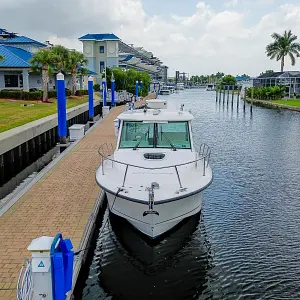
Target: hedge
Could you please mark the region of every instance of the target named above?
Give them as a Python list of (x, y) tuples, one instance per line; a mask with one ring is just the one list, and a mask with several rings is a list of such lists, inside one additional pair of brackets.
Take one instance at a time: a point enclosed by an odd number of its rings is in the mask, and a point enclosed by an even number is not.
[[(19, 90), (1, 90), (0, 93), (0, 98), (9, 99), (28, 100), (41, 100), (43, 97), (43, 92), (41, 91), (28, 92)], [(49, 91), (48, 94), (48, 98), (56, 98), (57, 94), (57, 92), (55, 91)], [(66, 90), (66, 96), (71, 96), (71, 92), (70, 90)]]
[(29, 100), (39, 100), (42, 98), (43, 94), (41, 91), (30, 92), (15, 90), (17, 91), (7, 90), (1, 90), (0, 93), (0, 98), (10, 99)]
[(100, 90), (100, 84), (95, 84), (93, 87), (96, 92), (99, 92)]
[(88, 94), (88, 90), (77, 90), (75, 94), (77, 96), (89, 95)]

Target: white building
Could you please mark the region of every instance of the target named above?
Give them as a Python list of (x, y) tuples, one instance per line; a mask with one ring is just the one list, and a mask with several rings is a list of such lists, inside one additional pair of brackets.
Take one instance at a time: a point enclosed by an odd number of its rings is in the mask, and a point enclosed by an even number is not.
[(88, 61), (88, 68), (94, 72), (98, 73), (97, 82), (100, 83), (102, 76), (102, 74), (106, 67), (119, 67), (127, 69), (134, 69), (138, 71), (144, 71), (150, 74), (152, 79), (167, 82), (167, 73), (168, 67), (163, 65), (161, 61), (150, 52), (145, 50), (141, 47), (134, 47), (125, 43), (114, 34), (86, 34), (78, 39), (83, 42), (83, 52)]

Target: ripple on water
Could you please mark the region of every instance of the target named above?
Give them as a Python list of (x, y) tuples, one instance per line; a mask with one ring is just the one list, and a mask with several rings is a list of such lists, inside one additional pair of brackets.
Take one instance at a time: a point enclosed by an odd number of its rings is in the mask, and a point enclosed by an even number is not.
[(194, 137), (196, 141), (208, 143), (213, 150), (212, 161), (214, 176), (214, 182), (205, 193), (202, 214), (189, 219), (159, 243), (149, 244), (125, 221), (116, 217), (111, 218), (98, 240), (83, 292), (83, 299), (279, 299), (300, 299), (300, 190), (299, 179), (300, 161), (298, 140), (300, 140), (300, 114), (293, 112), (258, 108), (254, 107), (251, 118), (248, 105), (244, 115), (242, 102), (237, 110), (236, 99), (233, 106), (215, 103), (215, 94), (211, 92), (192, 90), (166, 97), (177, 104), (184, 103), (186, 109), (192, 109), (195, 115), (194, 126)]

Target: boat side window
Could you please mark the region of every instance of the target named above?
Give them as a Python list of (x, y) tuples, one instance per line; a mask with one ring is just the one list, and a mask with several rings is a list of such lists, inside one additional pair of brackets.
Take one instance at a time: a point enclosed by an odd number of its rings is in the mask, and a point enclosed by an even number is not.
[(141, 121), (124, 121), (123, 123), (121, 136), (119, 148), (153, 148), (154, 146), (154, 123), (144, 123)]
[(157, 125), (157, 142), (156, 144), (157, 148), (172, 148), (172, 144), (176, 149), (191, 149), (191, 145), (190, 138), (188, 122), (184, 121), (179, 121), (181, 122), (171, 122), (160, 124), (159, 122)]

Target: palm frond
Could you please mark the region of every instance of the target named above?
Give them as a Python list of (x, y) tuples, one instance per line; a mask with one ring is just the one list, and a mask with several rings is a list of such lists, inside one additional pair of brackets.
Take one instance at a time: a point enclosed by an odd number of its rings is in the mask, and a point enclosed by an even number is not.
[(291, 62), (292, 66), (294, 66), (296, 62), (296, 60), (293, 54), (291, 52), (287, 55), (289, 55)]

